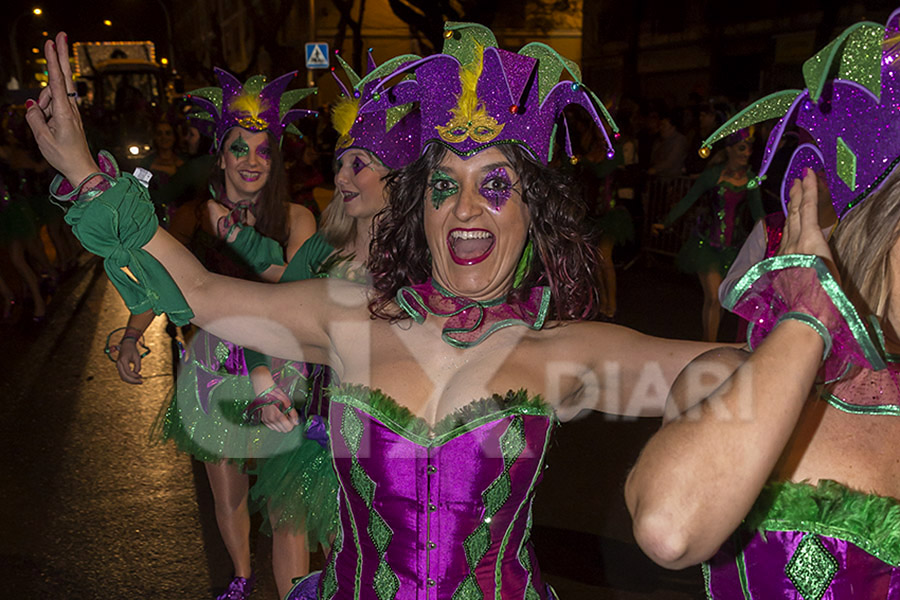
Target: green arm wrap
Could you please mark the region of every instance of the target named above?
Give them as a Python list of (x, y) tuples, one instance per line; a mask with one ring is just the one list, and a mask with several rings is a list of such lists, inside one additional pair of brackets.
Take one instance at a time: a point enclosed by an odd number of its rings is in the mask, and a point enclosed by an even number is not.
[(176, 325), (185, 324), (193, 317), (193, 313), (174, 281), (161, 264), (142, 248), (156, 234), (158, 222), (146, 188), (129, 173), (120, 177), (110, 189), (88, 201), (77, 201), (70, 206), (65, 217), (66, 222), (72, 226), (75, 235), (87, 250), (105, 259), (104, 268), (132, 314), (153, 310), (157, 314), (166, 313)]
[(258, 366), (262, 366), (271, 367), (271, 361), (270, 357), (266, 355), (248, 348), (244, 348), (244, 355), (247, 371), (248, 373)]
[(261, 273), (273, 265), (284, 265), (284, 248), (275, 240), (264, 236), (251, 227), (247, 226), (241, 226), (235, 240), (228, 245), (257, 273)]

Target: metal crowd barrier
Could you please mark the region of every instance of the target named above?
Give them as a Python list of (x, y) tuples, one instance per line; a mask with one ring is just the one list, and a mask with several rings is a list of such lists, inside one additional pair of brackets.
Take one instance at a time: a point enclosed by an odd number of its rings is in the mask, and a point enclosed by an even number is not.
[(690, 235), (694, 220), (691, 215), (691, 211), (684, 215), (670, 228), (663, 228), (662, 225), (666, 217), (674, 205), (683, 198), (694, 183), (694, 179), (685, 176), (670, 178), (646, 176), (643, 187), (642, 202), (644, 217), (641, 232), (641, 251), (674, 257)]

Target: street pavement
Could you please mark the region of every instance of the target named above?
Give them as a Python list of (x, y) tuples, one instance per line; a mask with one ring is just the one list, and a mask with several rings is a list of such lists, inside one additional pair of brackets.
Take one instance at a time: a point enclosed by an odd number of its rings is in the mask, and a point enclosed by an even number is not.
[[(162, 318), (155, 321), (145, 337), (153, 352), (144, 360), (142, 385), (124, 384), (103, 351), (108, 332), (126, 323), (127, 312), (97, 260), (84, 258), (82, 266), (54, 296), (49, 319), (40, 326), (0, 327), (0, 357), (8, 367), (0, 383), (0, 437), (7, 448), (0, 469), (0, 564), (4, 573), (2, 597), (29, 599), (58, 598), (67, 600), (136, 598), (213, 599), (230, 578), (230, 564), (215, 525), (211, 496), (202, 466), (150, 437), (171, 385), (171, 356)], [(622, 482), (642, 445), (658, 426), (657, 419), (614, 420), (592, 412), (560, 427), (535, 504), (533, 534), (543, 571), (563, 600), (704, 598), (699, 568), (673, 573), (654, 566), (635, 546), (622, 497)], [(698, 337), (701, 294), (694, 279), (677, 274), (662, 260), (648, 265), (644, 260), (620, 275), (619, 321), (647, 333), (684, 338)], [(275, 600), (270, 539), (254, 532), (255, 565), (261, 577), (253, 598)], [(312, 567), (321, 567), (322, 556), (316, 555)]]

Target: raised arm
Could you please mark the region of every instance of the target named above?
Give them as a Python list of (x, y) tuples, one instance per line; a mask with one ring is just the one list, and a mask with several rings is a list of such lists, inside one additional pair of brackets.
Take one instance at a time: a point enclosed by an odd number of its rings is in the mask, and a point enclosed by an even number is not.
[[(84, 219), (89, 211), (99, 223), (79, 223), (108, 259), (107, 273), (135, 295), (144, 295), (140, 303), (142, 313), (148, 303), (157, 306), (157, 291), (149, 285), (156, 283), (173, 291), (156, 265), (141, 255), (141, 250), (148, 252), (168, 271), (193, 313), (193, 321), (219, 336), (272, 355), (313, 362), (329, 363), (331, 346), (325, 324), (340, 319), (348, 304), (359, 305), (358, 292), (349, 292), (354, 298), (341, 307), (330, 301), (330, 290), (317, 282), (276, 286), (238, 280), (209, 273), (186, 248), (146, 216), (153, 213), (144, 188), (126, 177), (95, 198), (76, 201), (77, 219)], [(38, 102), (28, 101), (26, 117), (44, 157), (78, 190), (104, 183), (103, 177), (91, 176), (99, 170), (89, 151), (75, 99), (65, 34), (60, 32), (53, 41), (45, 42), (49, 84), (41, 93)], [(147, 240), (142, 249), (133, 247), (141, 244), (121, 237), (130, 233), (134, 239)], [(103, 201), (108, 195), (116, 196), (117, 202)], [(78, 233), (79, 225), (72, 228)]]
[[(807, 322), (781, 321), (749, 358), (727, 350), (705, 355), (684, 371), (672, 392), (668, 416), (671, 420), (650, 440), (628, 478), (625, 489), (626, 503), (634, 520), (634, 534), (641, 547), (654, 561), (668, 568), (682, 568), (708, 559), (740, 524), (770, 476), (795, 427), (819, 369), (825, 347), (822, 336)], [(816, 224), (814, 179), (806, 177), (801, 191), (797, 184), (792, 192), (792, 209), (783, 244), (786, 253), (797, 252), (827, 254), (827, 248)], [(795, 232), (802, 212), (803, 227), (799, 241)], [(802, 195), (802, 202), (793, 202)], [(817, 231), (819, 240), (812, 239)]]

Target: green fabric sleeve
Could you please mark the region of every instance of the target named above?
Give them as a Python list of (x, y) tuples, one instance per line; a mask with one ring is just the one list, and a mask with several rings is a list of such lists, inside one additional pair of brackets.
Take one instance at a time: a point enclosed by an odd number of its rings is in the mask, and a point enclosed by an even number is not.
[(675, 205), (667, 216), (664, 222), (665, 226), (669, 227), (678, 219), (685, 214), (702, 195), (716, 185), (724, 165), (716, 165), (703, 171), (686, 195)]
[(251, 226), (239, 226), (240, 228), (234, 241), (229, 243), (230, 248), (236, 252), (256, 273), (261, 273), (273, 265), (284, 265), (284, 250), (277, 240), (263, 236)]
[(244, 347), (244, 355), (247, 371), (249, 374), (255, 368), (259, 366), (271, 367), (271, 360), (267, 355)]
[(174, 281), (161, 264), (142, 248), (157, 232), (158, 224), (153, 205), (144, 186), (130, 174), (123, 174), (110, 189), (89, 200), (75, 202), (68, 209), (65, 219), (85, 249), (103, 258), (105, 270), (132, 314), (153, 310), (155, 314), (167, 313), (176, 325), (184, 325), (193, 317), (193, 313)]

